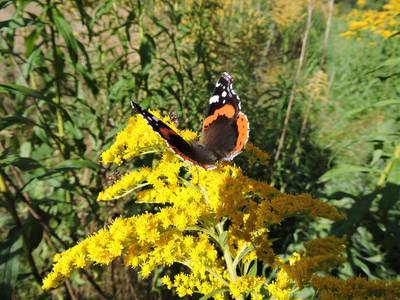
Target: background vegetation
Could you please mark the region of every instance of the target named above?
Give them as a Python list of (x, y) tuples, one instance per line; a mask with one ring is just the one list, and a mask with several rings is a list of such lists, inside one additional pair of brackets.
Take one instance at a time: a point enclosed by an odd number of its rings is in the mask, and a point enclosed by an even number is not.
[[(236, 1), (168, 1), (56, 1), (0, 1), (0, 198), (0, 291), (2, 299), (98, 298), (139, 299), (170, 299), (175, 296), (160, 285), (161, 269), (149, 280), (141, 280), (137, 272), (126, 270), (118, 260), (109, 267), (78, 273), (60, 289), (45, 293), (40, 288), (42, 278), (50, 270), (53, 256), (108, 223), (117, 215), (132, 215), (136, 208), (133, 199), (98, 206), (97, 193), (114, 180), (125, 166), (113, 171), (99, 165), (99, 155), (113, 141), (115, 133), (125, 126), (131, 111), (128, 101), (135, 99), (143, 105), (178, 117), (180, 127), (199, 130), (211, 91), (220, 73), (227, 70), (235, 79), (236, 91), (241, 95), (243, 108), (251, 123), (251, 141), (271, 154), (270, 166), (249, 165), (242, 156), (235, 161), (252, 177), (266, 179), (283, 191), (291, 193), (308, 192), (333, 204), (347, 215), (347, 219), (336, 223), (291, 218), (270, 234), (279, 238), (273, 243), (276, 253), (290, 253), (301, 246), (305, 240), (330, 234), (347, 237), (346, 264), (335, 274), (343, 278), (354, 275), (385, 279), (399, 279), (400, 267), (400, 141), (400, 81), (399, 77), (400, 51), (398, 38), (400, 5), (399, 1), (350, 1)], [(390, 13), (394, 15), (392, 23), (371, 24), (370, 14)]]

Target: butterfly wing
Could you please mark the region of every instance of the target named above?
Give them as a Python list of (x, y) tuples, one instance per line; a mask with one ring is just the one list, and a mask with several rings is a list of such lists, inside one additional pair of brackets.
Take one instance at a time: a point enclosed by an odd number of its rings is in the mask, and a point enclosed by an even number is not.
[(157, 133), (164, 139), (171, 150), (181, 158), (185, 160), (189, 161), (194, 164), (199, 165), (207, 169), (212, 168), (211, 164), (216, 161), (208, 151), (199, 145), (189, 143), (186, 141), (176, 132), (170, 127), (151, 113), (146, 110), (142, 109), (138, 104), (132, 101), (131, 104), (132, 108), (143, 117), (156, 133)]
[(247, 141), (249, 134), (249, 124), (246, 116), (240, 110), (240, 98), (233, 89), (233, 78), (225, 71), (217, 82), (212, 96), (209, 101), (209, 106), (207, 116), (203, 122), (203, 126), (201, 143), (209, 149), (217, 154), (218, 159), (229, 160), (241, 152)]

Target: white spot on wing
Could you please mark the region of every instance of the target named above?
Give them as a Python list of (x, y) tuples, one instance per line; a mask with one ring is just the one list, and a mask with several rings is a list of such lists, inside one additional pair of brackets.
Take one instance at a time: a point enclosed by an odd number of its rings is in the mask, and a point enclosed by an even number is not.
[(224, 91), (222, 93), (222, 97), (226, 97), (227, 93), (228, 92)]
[(217, 95), (212, 96), (209, 100), (209, 104), (218, 103), (219, 101), (219, 96)]

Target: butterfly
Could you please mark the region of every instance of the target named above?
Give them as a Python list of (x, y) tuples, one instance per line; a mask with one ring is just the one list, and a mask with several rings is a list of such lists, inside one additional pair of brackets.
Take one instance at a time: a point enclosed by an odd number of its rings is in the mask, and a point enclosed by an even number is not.
[(157, 133), (164, 139), (172, 151), (182, 159), (207, 169), (214, 169), (218, 161), (229, 161), (242, 152), (248, 140), (250, 127), (246, 115), (241, 111), (240, 98), (233, 89), (233, 79), (228, 73), (224, 72), (216, 83), (213, 94), (209, 100), (208, 112), (203, 122), (202, 134), (200, 141), (193, 141), (189, 142), (185, 140), (175, 131), (162, 121), (146, 110), (142, 109), (138, 104), (132, 101), (131, 105), (134, 111), (140, 114), (152, 128)]

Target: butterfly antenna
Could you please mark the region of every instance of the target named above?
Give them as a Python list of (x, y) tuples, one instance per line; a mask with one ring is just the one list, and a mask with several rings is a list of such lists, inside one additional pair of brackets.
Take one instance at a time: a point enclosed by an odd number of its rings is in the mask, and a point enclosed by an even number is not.
[(135, 112), (141, 112), (142, 110), (142, 108), (138, 105), (140, 104), (138, 104), (132, 100), (130, 103), (132, 108)]

